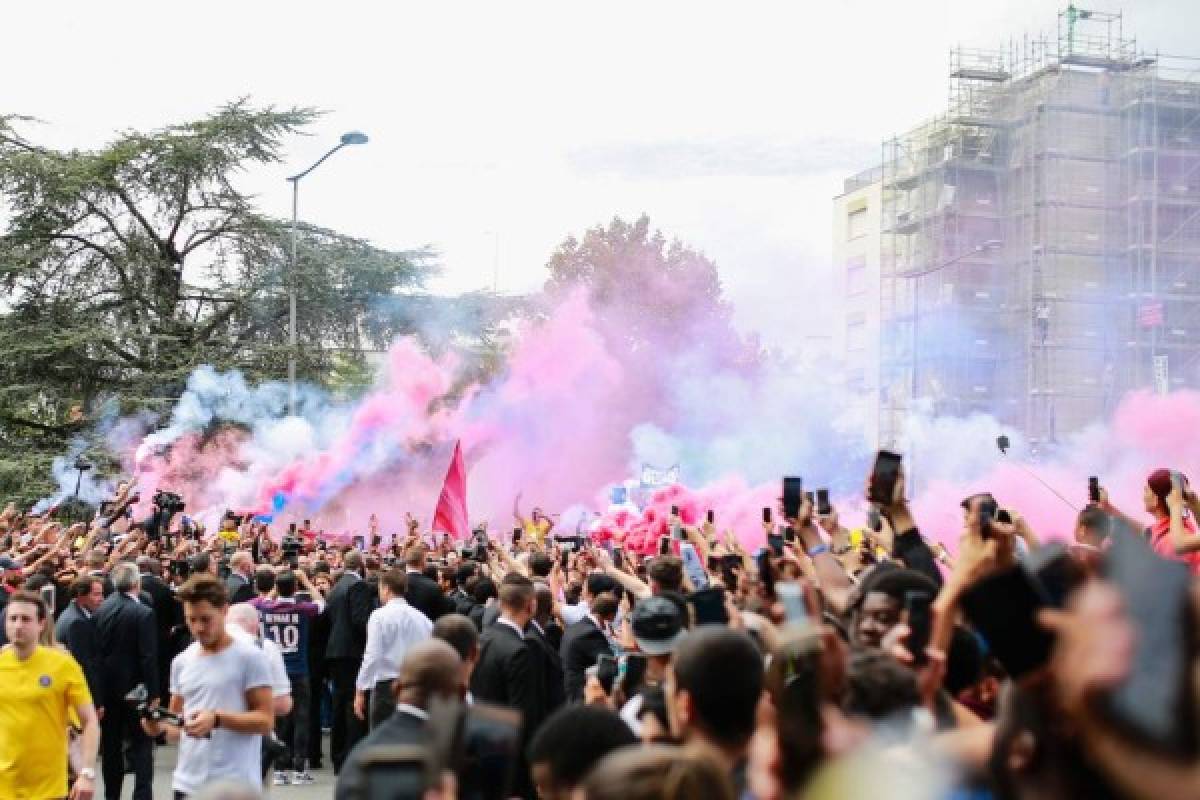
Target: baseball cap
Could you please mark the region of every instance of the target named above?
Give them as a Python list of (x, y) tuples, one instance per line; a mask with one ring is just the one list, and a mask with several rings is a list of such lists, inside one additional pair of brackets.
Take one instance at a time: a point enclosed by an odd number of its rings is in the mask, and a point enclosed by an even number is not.
[(21, 569), (20, 565), (13, 560), (7, 557), (0, 557), (0, 570), (16, 570)]
[(641, 600), (634, 608), (630, 617), (633, 636), (640, 650), (647, 655), (654, 656), (672, 653), (686, 635), (683, 618), (677, 605), (664, 598), (656, 596)]

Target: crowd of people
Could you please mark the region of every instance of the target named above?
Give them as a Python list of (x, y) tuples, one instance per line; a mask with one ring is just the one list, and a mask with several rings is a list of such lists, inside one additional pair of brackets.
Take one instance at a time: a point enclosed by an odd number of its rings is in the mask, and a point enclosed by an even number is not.
[(1014, 509), (985, 493), (964, 499), (961, 535), (952, 553), (925, 540), (907, 504), (902, 471), (882, 501), (874, 491), (877, 525), (847, 531), (836, 509), (807, 496), (764, 513), (764, 548), (750, 553), (710, 515), (672, 514), (654, 554), (559, 531), (541, 510), (501, 537), (480, 529), (466, 541), (427, 531), (411, 516), (403, 532), (382, 532), (375, 518), (361, 541), (335, 546), (305, 523), (273, 534), (266, 524), (227, 512), (218, 531), (204, 532), (161, 507), (145, 522), (132, 519), (136, 488), (124, 483), (92, 522), (69, 525), (8, 506), (0, 515), (0, 600), (4, 614), (0, 656), (0, 799), (119, 796), (130, 775), (137, 800), (152, 797), (155, 746), (178, 743), (172, 790), (178, 798), (284, 796), (328, 763), (336, 774), (336, 798), (525, 798), (605, 800), (829, 797), (996, 798), (1198, 798), (1196, 628), (1200, 501), (1180, 474), (1160, 469), (1144, 484), (1145, 517), (1117, 510), (1098, 485), (1067, 543), (1044, 542)]

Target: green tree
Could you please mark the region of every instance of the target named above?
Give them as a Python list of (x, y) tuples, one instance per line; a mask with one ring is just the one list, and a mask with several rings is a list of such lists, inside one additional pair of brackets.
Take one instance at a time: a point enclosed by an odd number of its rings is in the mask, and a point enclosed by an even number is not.
[[(202, 364), (243, 370), (250, 381), (286, 376), (289, 226), (259, 213), (234, 183), (240, 172), (282, 160), (284, 138), (303, 131), (317, 116), (311, 109), (260, 109), (239, 100), (204, 118), (148, 133), (126, 131), (105, 147), (92, 151), (57, 151), (36, 144), (24, 135), (28, 119), (0, 115), (0, 194), (10, 213), (0, 243), (0, 277), (6, 292), (0, 320), (0, 443), (9, 461), (0, 461), (0, 491), (15, 491), (45, 475), (45, 465), (69, 437), (89, 427), (90, 419), (79, 413), (107, 394), (120, 397), (122, 413), (139, 409), (166, 410), (178, 395), (190, 371)], [(382, 348), (407, 325), (381, 299), (418, 291), (432, 269), (429, 251), (390, 252), (358, 239), (313, 226), (301, 228), (295, 281), (301, 299), (299, 377), (320, 383), (331, 373), (335, 355), (344, 364), (361, 362), (363, 349)]]

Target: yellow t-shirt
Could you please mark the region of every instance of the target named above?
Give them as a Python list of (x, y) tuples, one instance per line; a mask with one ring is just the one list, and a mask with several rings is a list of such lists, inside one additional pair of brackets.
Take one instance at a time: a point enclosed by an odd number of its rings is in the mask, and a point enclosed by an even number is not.
[(92, 702), (81, 668), (70, 654), (39, 646), (28, 660), (20, 662), (12, 646), (0, 651), (0, 790), (0, 797), (15, 800), (43, 800), (66, 797), (67, 793), (67, 744), (68, 710)]
[(551, 526), (551, 524), (544, 518), (536, 522), (529, 520), (525, 520), (523, 526), (526, 537), (536, 542), (539, 546), (544, 545), (546, 536)]

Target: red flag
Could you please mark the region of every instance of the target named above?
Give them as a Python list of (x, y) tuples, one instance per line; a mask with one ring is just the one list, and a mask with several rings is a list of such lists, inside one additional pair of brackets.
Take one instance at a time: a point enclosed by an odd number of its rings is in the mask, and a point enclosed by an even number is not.
[(469, 534), (469, 527), (466, 498), (466, 472), (460, 442), (456, 442), (454, 452), (445, 479), (434, 516), (432, 530), (449, 534), (454, 539), (465, 539)]

